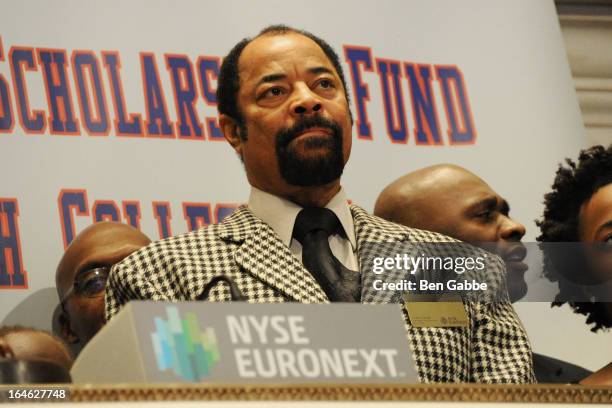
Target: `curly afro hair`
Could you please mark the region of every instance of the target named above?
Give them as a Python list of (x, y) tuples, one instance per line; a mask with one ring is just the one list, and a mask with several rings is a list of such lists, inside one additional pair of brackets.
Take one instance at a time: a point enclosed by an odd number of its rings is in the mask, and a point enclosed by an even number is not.
[[(536, 239), (541, 242), (579, 242), (579, 216), (582, 205), (586, 202), (601, 188), (612, 183), (612, 143), (607, 149), (602, 146), (597, 146), (581, 151), (577, 163), (570, 159), (566, 159), (567, 167), (560, 165), (550, 192), (545, 195), (544, 200), (545, 207), (542, 219), (536, 222), (541, 231), (541, 235)], [(607, 316), (603, 303), (575, 301), (577, 295), (565, 287), (560, 281), (558, 294), (552, 306), (559, 306), (568, 302), (575, 312), (587, 316), (587, 324), (595, 324), (591, 331), (596, 331), (605, 327), (610, 327), (612, 323)], [(571, 265), (554, 258), (558, 255), (544, 247), (545, 276), (551, 280), (556, 282), (558, 274), (569, 276), (576, 271), (576, 264)], [(578, 270), (588, 273), (588, 268), (584, 259), (580, 259), (581, 264)], [(585, 296), (580, 296), (583, 301)]]

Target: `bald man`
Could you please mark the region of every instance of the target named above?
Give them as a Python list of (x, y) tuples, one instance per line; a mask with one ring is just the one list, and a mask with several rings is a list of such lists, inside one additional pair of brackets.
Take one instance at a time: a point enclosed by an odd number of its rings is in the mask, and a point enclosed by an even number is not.
[(374, 213), (382, 218), (411, 227), (438, 232), (484, 248), (496, 253), (504, 259), (507, 267), (507, 280), (510, 297), (513, 302), (526, 295), (527, 287), (523, 276), (528, 267), (523, 261), (527, 252), (520, 241), (526, 232), (524, 226), (509, 217), (509, 204), (485, 182), (474, 174), (459, 166), (447, 164), (441, 164), (428, 167), (412, 172), (394, 181), (383, 190), (376, 202)]
[[(382, 218), (411, 227), (439, 232), (466, 242), (470, 242), (500, 255), (506, 263), (508, 292), (512, 303), (520, 299), (528, 292), (524, 276), (528, 266), (522, 262), (526, 255), (525, 247), (519, 242), (525, 233), (525, 227), (508, 216), (510, 209), (508, 203), (483, 180), (469, 171), (459, 166), (446, 164), (427, 167), (410, 173), (393, 182), (382, 191), (376, 202), (374, 213)], [(575, 383), (589, 375), (590, 371), (570, 363), (538, 354), (533, 354), (534, 369), (538, 382), (547, 383)]]
[(56, 286), (62, 309), (59, 318), (61, 334), (65, 341), (76, 346), (72, 349), (78, 352), (100, 329), (105, 324), (104, 311), (104, 294), (109, 271), (111, 266), (122, 260), (133, 252), (147, 245), (151, 242), (149, 238), (137, 229), (125, 224), (110, 222), (101, 222), (92, 225), (83, 230), (69, 245), (59, 263), (56, 273)]

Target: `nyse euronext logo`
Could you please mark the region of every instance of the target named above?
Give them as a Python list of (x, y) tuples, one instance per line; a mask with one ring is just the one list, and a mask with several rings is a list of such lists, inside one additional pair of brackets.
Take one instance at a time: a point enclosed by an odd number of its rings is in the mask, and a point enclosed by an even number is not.
[(178, 309), (174, 306), (167, 306), (166, 309), (168, 320), (158, 317), (154, 319), (156, 330), (151, 336), (157, 363), (159, 370), (164, 371), (171, 369), (176, 375), (188, 381), (198, 381), (209, 375), (211, 369), (220, 359), (217, 341), (214, 330), (210, 327), (201, 332), (195, 313), (186, 313), (185, 318), (180, 318)]

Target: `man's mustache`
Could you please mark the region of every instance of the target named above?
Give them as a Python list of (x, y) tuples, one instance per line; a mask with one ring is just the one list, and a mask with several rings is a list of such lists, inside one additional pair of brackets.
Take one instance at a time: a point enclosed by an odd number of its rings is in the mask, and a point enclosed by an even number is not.
[(278, 132), (276, 141), (277, 147), (282, 149), (287, 147), (291, 141), (295, 139), (299, 134), (311, 128), (325, 128), (330, 129), (333, 137), (341, 137), (342, 131), (340, 125), (335, 121), (317, 115), (317, 116), (304, 117), (300, 119), (293, 125)]

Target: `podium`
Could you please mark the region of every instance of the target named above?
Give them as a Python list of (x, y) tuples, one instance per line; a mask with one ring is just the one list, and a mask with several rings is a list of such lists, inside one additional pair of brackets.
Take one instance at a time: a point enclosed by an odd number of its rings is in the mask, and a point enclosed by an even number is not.
[(332, 382), (338, 384), (395, 384), (418, 383), (418, 378), (414, 361), (410, 350), (399, 305), (327, 304), (311, 304), (289, 303), (269, 304), (189, 302), (129, 302), (88, 344), (74, 363), (71, 373), (74, 383), (200, 383), (223, 384), (316, 384)]

